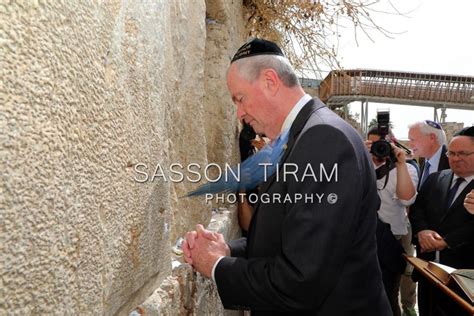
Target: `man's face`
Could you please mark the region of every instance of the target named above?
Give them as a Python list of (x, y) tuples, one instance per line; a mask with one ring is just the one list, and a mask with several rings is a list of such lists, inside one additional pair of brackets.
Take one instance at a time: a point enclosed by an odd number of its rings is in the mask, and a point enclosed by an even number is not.
[(449, 157), (449, 163), (450, 167), (455, 174), (459, 176), (464, 177), (470, 176), (474, 174), (474, 154), (463, 156), (465, 157), (457, 155), (459, 153), (470, 153), (474, 152), (474, 143), (469, 136), (457, 136), (452, 139), (448, 147), (448, 153), (456, 153), (456, 157), (451, 155)]
[(380, 135), (373, 134), (369, 134), (368, 136), (368, 140), (372, 141), (372, 143), (376, 141), (380, 140)]
[(431, 150), (433, 146), (434, 142), (437, 142), (434, 134), (430, 134), (426, 135), (422, 133), (418, 127), (414, 127), (409, 129), (408, 138), (409, 136), (409, 144), (412, 150), (414, 155), (419, 157), (428, 158), (432, 155)]
[(268, 128), (273, 121), (273, 117), (271, 109), (271, 105), (265, 95), (261, 80), (258, 78), (252, 83), (248, 81), (240, 75), (239, 71), (235, 65), (231, 65), (227, 77), (227, 84), (233, 100), (237, 107), (237, 115), (239, 119), (243, 119), (246, 122), (251, 125), (257, 134), (267, 134), (269, 129)]

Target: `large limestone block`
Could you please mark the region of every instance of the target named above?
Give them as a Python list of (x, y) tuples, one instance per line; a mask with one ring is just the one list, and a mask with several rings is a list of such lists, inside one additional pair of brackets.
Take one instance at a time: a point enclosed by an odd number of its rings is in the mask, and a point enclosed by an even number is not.
[[(132, 312), (130, 316), (147, 315), (151, 316), (166, 315), (220, 315), (233, 316), (242, 315), (242, 311), (225, 310), (220, 300), (215, 283), (209, 279), (202, 277), (199, 273), (195, 272), (189, 264), (185, 264), (182, 256), (174, 256), (172, 274), (161, 283), (158, 289)], [(236, 224), (235, 207), (233, 207), (229, 210), (225, 208), (214, 209), (212, 218), (208, 229), (221, 233), (226, 240), (236, 238), (241, 234)]]
[(203, 123), (207, 119), (204, 107), (204, 66), (206, 37), (204, 1), (117, 1), (102, 2), (68, 1), (23, 1), (0, 4), (1, 41), (0, 46), (1, 108), (0, 127), (2, 131), (0, 153), (2, 168), (0, 235), (0, 297), (0, 314), (103, 314), (126, 313), (151, 293), (171, 272), (170, 241), (197, 222), (209, 222), (211, 211), (199, 200), (180, 200), (177, 196), (191, 188), (190, 183), (176, 184), (160, 180), (141, 184), (133, 180), (137, 163), (143, 163), (150, 167), (160, 164), (165, 167), (175, 161), (207, 163), (207, 145)]

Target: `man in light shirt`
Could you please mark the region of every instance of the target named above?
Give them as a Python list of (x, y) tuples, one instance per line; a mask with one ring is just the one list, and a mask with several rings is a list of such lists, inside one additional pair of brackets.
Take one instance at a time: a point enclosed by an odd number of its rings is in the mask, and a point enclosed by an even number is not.
[[(288, 315), (303, 314), (325, 316), (366, 315), (383, 316), (392, 314), (383, 286), (376, 254), (376, 212), (379, 203), (371, 161), (361, 138), (353, 128), (330, 110), (318, 99), (305, 94), (289, 62), (277, 45), (265, 40), (255, 39), (241, 47), (232, 60), (227, 76), (227, 85), (237, 109), (238, 118), (250, 124), (257, 133), (261, 133), (274, 140), (285, 134), (289, 135), (285, 151), (279, 162), (280, 177), (274, 175), (261, 184), (259, 194), (268, 196), (271, 200), (260, 200), (255, 206), (247, 237), (227, 244), (221, 234), (210, 232), (198, 224), (195, 231), (188, 232), (183, 247), (185, 260), (202, 274), (215, 280), (222, 303), (226, 309), (250, 309), (253, 315)], [(297, 195), (306, 197), (296, 202)], [(284, 177), (285, 170), (293, 172)], [(324, 175), (322, 167), (329, 172)], [(289, 202), (282, 198), (289, 197)]]
[[(393, 157), (379, 157), (372, 153), (372, 158), (377, 176), (377, 188), (381, 203), (378, 213), (379, 219), (384, 223), (390, 225), (390, 229), (395, 239), (401, 242), (401, 239), (408, 234), (408, 220), (406, 210), (407, 207), (414, 203), (416, 196), (416, 189), (418, 181), (418, 171), (414, 166), (406, 161), (406, 154), (404, 150), (392, 145)], [(391, 305), (394, 316), (400, 316), (401, 312), (399, 304), (399, 290), (402, 273), (398, 268), (397, 262), (403, 260), (400, 253), (401, 247), (397, 248), (383, 243), (384, 238), (378, 238), (378, 251), (382, 272), (385, 289)], [(377, 125), (368, 131), (366, 144), (370, 152), (373, 143), (380, 140), (381, 135), (378, 130)], [(384, 232), (380, 228), (378, 232)], [(390, 137), (394, 136), (389, 132)], [(387, 262), (388, 259), (393, 262)], [(391, 160), (395, 157), (395, 161)]]

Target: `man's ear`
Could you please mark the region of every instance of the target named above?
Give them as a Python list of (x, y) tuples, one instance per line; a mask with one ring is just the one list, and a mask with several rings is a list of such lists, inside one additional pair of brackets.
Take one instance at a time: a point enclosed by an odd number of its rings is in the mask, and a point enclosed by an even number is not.
[(275, 70), (271, 69), (264, 69), (262, 73), (262, 77), (263, 83), (265, 90), (269, 92), (270, 94), (274, 96), (278, 92), (281, 82), (281, 81), (278, 75)]

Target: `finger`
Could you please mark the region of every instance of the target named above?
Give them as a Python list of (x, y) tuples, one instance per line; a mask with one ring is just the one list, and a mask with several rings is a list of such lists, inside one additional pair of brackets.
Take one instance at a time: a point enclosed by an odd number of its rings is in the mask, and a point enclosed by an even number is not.
[(435, 239), (431, 239), (426, 243), (428, 244), (427, 248), (429, 249), (427, 250), (432, 250), (436, 248), (436, 241)]
[(185, 240), (184, 240), (181, 246), (181, 247), (183, 251), (184, 256), (191, 256), (191, 254), (188, 242)]
[(203, 225), (199, 224), (197, 224), (196, 227), (196, 231), (198, 236), (204, 236), (205, 238), (206, 231)]
[(191, 256), (191, 252), (188, 244), (187, 241), (183, 241), (182, 247), (184, 256), (183, 255), (185, 262), (186, 262), (190, 264), (194, 263), (193, 262)]
[(420, 240), (419, 242), (422, 249), (422, 251), (428, 248), (429, 247), (429, 243), (428, 245), (425, 241)]
[(427, 247), (428, 246), (426, 242), (424, 237), (423, 236), (419, 236), (418, 240), (419, 244), (420, 245), (422, 249)]
[(422, 253), (427, 251), (427, 250), (429, 246), (424, 242), (419, 241), (421, 242), (419, 242), (421, 249), (421, 251)]
[(424, 238), (420, 241), (420, 245), (427, 251), (434, 248), (434, 238), (431, 236)]
[(197, 237), (197, 233), (196, 231), (193, 231), (186, 233), (186, 238), (185, 238), (189, 247), (189, 249), (193, 249), (195, 241), (195, 240)]
[(197, 224), (199, 225), (196, 225), (196, 230), (200, 236), (201, 236), (209, 240), (217, 241), (217, 235), (214, 233), (210, 231), (205, 229), (201, 224)]
[(434, 233), (433, 235), (434, 239), (438, 240), (442, 240), (443, 239), (438, 233)]
[(191, 265), (193, 265), (193, 261), (191, 257), (184, 256), (184, 258), (185, 262)]

